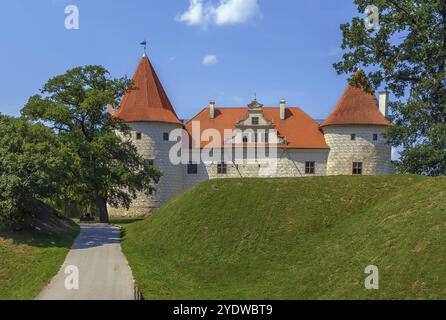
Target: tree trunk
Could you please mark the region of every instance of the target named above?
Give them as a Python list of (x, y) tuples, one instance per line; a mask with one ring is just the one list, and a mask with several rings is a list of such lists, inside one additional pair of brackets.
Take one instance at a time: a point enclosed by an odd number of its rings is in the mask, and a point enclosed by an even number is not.
[(69, 214), (68, 211), (69, 206), (70, 202), (66, 197), (64, 200), (64, 216), (67, 217), (68, 217)]
[(102, 223), (109, 223), (109, 218), (107, 206), (107, 199), (106, 199), (102, 197), (97, 197), (96, 200), (96, 205), (99, 212), (99, 216), (101, 224)]

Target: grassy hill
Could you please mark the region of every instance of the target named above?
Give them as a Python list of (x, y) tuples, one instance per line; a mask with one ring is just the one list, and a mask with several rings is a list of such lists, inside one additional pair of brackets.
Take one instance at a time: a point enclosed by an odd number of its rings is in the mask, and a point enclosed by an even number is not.
[(25, 299), (34, 299), (40, 291), (57, 272), (62, 264), (73, 242), (79, 231), (79, 227), (69, 220), (60, 217), (51, 209), (42, 203), (36, 203), (36, 216), (31, 223), (25, 230), (18, 232), (9, 232), (0, 230), (0, 300)]
[[(403, 299), (446, 298), (446, 178), (428, 178), (413, 176), (380, 176), (376, 177), (332, 177), (285, 179), (217, 180), (198, 185), (175, 199), (148, 219), (125, 225), (123, 248), (143, 293), (146, 299)], [(365, 268), (369, 265), (377, 265), (380, 271), (380, 289), (371, 291), (364, 288)]]

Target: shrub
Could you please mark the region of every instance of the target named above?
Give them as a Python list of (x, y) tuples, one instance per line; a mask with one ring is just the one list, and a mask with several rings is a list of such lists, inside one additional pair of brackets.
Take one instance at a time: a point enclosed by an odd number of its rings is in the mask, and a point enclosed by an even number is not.
[(61, 160), (54, 135), (50, 129), (42, 125), (32, 125), (24, 120), (0, 115), (0, 225), (15, 229), (20, 227), (33, 215), (33, 200), (37, 198), (46, 197), (56, 192), (57, 188), (57, 176), (63, 169), (63, 161)]

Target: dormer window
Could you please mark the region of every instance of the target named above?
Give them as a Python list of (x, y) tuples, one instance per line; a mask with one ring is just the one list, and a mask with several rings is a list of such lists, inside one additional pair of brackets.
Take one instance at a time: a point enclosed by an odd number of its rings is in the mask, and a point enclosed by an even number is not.
[(356, 139), (356, 134), (352, 134), (350, 135), (351, 137), (351, 141), (355, 141)]
[(378, 141), (378, 134), (373, 134), (373, 141)]
[(252, 119), (252, 125), (259, 125), (259, 117), (252, 117), (251, 121)]
[(141, 132), (137, 132), (136, 135), (136, 140), (141, 140), (142, 138), (142, 133)]

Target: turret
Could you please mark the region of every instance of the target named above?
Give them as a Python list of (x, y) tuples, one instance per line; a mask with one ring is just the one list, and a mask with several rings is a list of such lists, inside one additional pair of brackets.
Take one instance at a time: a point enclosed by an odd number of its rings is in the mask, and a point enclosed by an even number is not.
[[(324, 133), (325, 139), (330, 148), (329, 158), (327, 164), (327, 175), (365, 175), (388, 174), (392, 173), (391, 156), (391, 147), (388, 143), (384, 135), (390, 125), (384, 114), (380, 111), (375, 94), (367, 92), (361, 88), (348, 85), (345, 91), (331, 114), (320, 126)], [(381, 95), (381, 108), (386, 114), (388, 109), (384, 106), (384, 102), (387, 103), (387, 96)]]
[(139, 152), (143, 157), (147, 166), (152, 165), (162, 173), (161, 181), (155, 186), (156, 190), (151, 196), (140, 194), (129, 211), (110, 209), (111, 215), (128, 216), (135, 216), (144, 215), (159, 207), (176, 194), (182, 191), (183, 185), (182, 181), (183, 169), (181, 165), (173, 165), (169, 160), (169, 151), (176, 142), (170, 141), (170, 133), (175, 129), (184, 127), (179, 119), (147, 55), (144, 54), (132, 79), (135, 88), (125, 95), (120, 106), (116, 112), (115, 117), (124, 120), (131, 128), (132, 140)]

